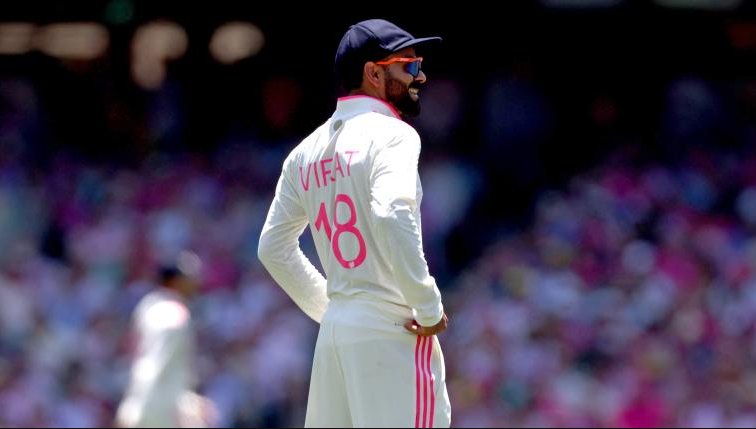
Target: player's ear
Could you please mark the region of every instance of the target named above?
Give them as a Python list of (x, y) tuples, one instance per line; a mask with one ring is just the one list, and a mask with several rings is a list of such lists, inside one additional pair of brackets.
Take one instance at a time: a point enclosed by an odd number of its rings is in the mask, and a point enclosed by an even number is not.
[(383, 69), (374, 62), (366, 62), (363, 69), (363, 77), (366, 83), (375, 88), (379, 88), (381, 84)]

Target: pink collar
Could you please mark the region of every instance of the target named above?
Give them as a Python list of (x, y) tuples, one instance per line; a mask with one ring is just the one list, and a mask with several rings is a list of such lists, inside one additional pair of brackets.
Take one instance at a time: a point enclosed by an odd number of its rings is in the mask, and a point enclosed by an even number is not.
[(340, 116), (346, 116), (350, 114), (357, 114), (371, 111), (394, 117), (401, 120), (401, 116), (397, 110), (391, 105), (383, 100), (373, 97), (365, 95), (356, 95), (338, 98), (338, 100), (336, 113)]

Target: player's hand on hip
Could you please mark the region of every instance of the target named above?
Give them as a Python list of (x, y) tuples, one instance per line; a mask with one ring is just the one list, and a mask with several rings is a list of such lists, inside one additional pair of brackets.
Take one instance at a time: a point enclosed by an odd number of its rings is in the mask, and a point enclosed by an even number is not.
[(408, 321), (404, 326), (408, 331), (416, 335), (425, 337), (426, 336), (433, 336), (439, 334), (443, 332), (447, 329), (448, 325), (448, 318), (446, 314), (444, 314), (440, 322), (434, 326), (430, 327), (424, 327), (414, 320)]

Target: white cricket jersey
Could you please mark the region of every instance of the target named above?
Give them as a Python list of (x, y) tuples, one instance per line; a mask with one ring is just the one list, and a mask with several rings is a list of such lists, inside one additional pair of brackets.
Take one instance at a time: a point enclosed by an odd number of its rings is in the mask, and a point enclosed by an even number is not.
[[(414, 317), (422, 326), (434, 326), (444, 316), (441, 296), (434, 279), (429, 273), (422, 246), (420, 206), (423, 194), (417, 169), (422, 142), (416, 131), (400, 119), (399, 114), (387, 103), (366, 95), (340, 98), (333, 116), (302, 142), (286, 159), (259, 245), (260, 259), (273, 277), (302, 310), (318, 323), (322, 320), (330, 299), (363, 299), (386, 304), (387, 309), (398, 306), (414, 311)], [(326, 272), (327, 281), (303, 254), (297, 240), (309, 223), (319, 257)]]
[(119, 425), (126, 427), (172, 427), (183, 426), (181, 419), (181, 402), (187, 393), (191, 392), (194, 385), (194, 377), (192, 373), (193, 336), (190, 321), (190, 314), (180, 295), (163, 288), (147, 295), (139, 304), (135, 312), (134, 321), (134, 330), (138, 337), (138, 351), (132, 368), (130, 384), (118, 412)]

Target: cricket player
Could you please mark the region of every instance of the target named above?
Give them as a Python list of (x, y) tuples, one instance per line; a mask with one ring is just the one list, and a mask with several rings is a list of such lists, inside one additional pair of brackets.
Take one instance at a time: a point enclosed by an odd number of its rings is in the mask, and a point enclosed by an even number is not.
[[(307, 315), (321, 324), (315, 352), (305, 425), (311, 427), (450, 427), (450, 404), (446, 388), (443, 355), (435, 335), (447, 329), (447, 320), (435, 279), (430, 275), (423, 251), (420, 212), (422, 193), (418, 170), (421, 141), (416, 131), (402, 119), (420, 114), (420, 89), (427, 79), (421, 68), (422, 60), (415, 49), (442, 40), (436, 37), (418, 39), (388, 21), (375, 19), (354, 24), (345, 34), (336, 52), (336, 73), (350, 95), (338, 100), (335, 114), (307, 138), (287, 157), (259, 243), (259, 257), (271, 275)], [(313, 266), (299, 248), (298, 238), (309, 224), (327, 279)]]
[(130, 384), (117, 413), (115, 426), (131, 428), (140, 427), (209, 427), (217, 418), (217, 412), (212, 402), (194, 392), (195, 380), (193, 364), (194, 341), (189, 310), (185, 301), (193, 295), (196, 285), (192, 277), (175, 266), (161, 269), (161, 286), (141, 300), (134, 314), (134, 333), (138, 342), (136, 356), (132, 367)]

